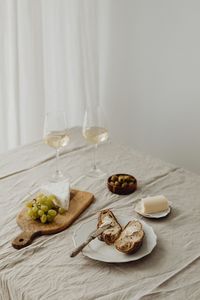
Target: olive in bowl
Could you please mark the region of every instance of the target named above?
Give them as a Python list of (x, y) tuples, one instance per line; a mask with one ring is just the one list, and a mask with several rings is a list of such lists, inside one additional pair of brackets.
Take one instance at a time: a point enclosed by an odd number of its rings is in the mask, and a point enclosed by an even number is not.
[(114, 174), (108, 178), (107, 185), (109, 190), (113, 193), (121, 195), (125, 195), (133, 193), (137, 188), (137, 181), (135, 177), (131, 175), (127, 174)]

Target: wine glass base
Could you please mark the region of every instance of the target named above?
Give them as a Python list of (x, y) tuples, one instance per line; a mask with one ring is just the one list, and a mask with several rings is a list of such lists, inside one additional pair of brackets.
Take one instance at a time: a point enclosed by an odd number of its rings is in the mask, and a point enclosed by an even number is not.
[(97, 168), (96, 169), (92, 169), (87, 172), (86, 175), (90, 177), (97, 178), (102, 178), (106, 176), (106, 173), (103, 171)]

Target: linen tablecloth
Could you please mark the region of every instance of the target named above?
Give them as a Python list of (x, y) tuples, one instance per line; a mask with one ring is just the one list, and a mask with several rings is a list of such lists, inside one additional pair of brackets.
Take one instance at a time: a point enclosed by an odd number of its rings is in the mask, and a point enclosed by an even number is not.
[[(67, 148), (61, 154), (61, 165), (63, 170), (70, 175), (72, 186), (84, 190), (94, 193), (96, 200), (80, 217), (70, 228), (56, 235), (38, 237), (30, 246), (20, 250), (13, 249), (10, 242), (21, 231), (16, 224), (16, 215), (23, 206), (22, 199), (29, 192), (44, 183), (53, 170), (54, 164), (54, 151), (40, 141), (17, 149), (0, 156), (0, 299), (54, 300), (73, 299), (89, 300), (98, 299), (104, 300), (163, 299), (200, 299), (200, 281), (199, 277), (200, 257), (200, 176), (173, 165), (140, 153), (121, 145), (107, 144), (101, 145), (98, 150), (97, 161), (100, 167), (107, 171), (108, 175), (115, 173), (128, 173), (133, 175), (138, 179), (139, 185), (137, 192), (127, 196), (120, 196), (111, 194), (106, 187), (106, 180), (86, 177), (85, 172), (90, 168), (93, 149), (81, 138), (80, 129), (74, 128), (71, 132), (71, 141)], [(112, 207), (114, 213), (135, 217), (134, 202), (143, 196), (163, 194), (173, 203), (172, 213), (166, 218), (158, 220), (144, 219), (148, 224), (152, 226), (158, 238), (157, 245), (151, 254), (137, 261), (123, 264), (111, 264), (95, 261), (85, 257), (81, 254), (75, 258), (68, 257), (74, 246), (72, 236), (74, 231), (80, 223), (94, 217), (100, 209)]]

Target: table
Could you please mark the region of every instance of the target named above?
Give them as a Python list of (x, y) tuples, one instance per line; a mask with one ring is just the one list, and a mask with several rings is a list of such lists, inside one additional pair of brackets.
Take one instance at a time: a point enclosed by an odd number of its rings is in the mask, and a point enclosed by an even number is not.
[[(200, 180), (199, 176), (181, 168), (140, 153), (121, 145), (115, 145), (110, 143), (100, 146), (98, 152), (98, 162), (101, 168), (107, 169), (108, 174), (127, 172), (134, 175), (139, 180), (139, 188), (135, 193), (127, 196), (120, 196), (109, 193), (105, 185), (105, 180), (86, 177), (84, 171), (90, 168), (92, 149), (81, 137), (79, 128), (73, 128), (71, 132), (71, 142), (62, 154), (61, 159), (62, 168), (70, 174), (73, 187), (89, 191), (95, 194), (96, 200), (70, 228), (56, 235), (38, 237), (29, 247), (19, 250), (12, 249), (11, 240), (20, 232), (15, 220), (17, 212), (22, 208), (22, 199), (28, 192), (41, 184), (48, 176), (54, 165), (54, 152), (41, 141), (26, 146), (20, 147), (1, 156), (0, 165), (0, 299), (54, 300), (73, 299), (89, 300), (98, 299), (102, 300), (165, 299), (200, 299), (200, 281), (199, 277), (200, 261)], [(72, 234), (80, 223), (93, 217), (100, 209), (112, 207), (112, 211), (136, 217), (132, 203), (143, 196), (161, 194), (166, 195), (173, 203), (173, 210), (169, 216), (161, 220), (145, 220), (153, 228), (158, 237), (158, 242), (156, 247), (150, 255), (138, 261), (124, 264), (108, 264), (91, 260), (81, 254), (75, 258), (71, 259), (69, 255), (73, 248)]]

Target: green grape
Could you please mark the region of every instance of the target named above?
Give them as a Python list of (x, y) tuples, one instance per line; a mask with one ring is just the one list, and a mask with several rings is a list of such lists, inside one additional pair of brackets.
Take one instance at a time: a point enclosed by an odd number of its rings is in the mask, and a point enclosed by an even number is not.
[(46, 201), (46, 204), (48, 207), (50, 209), (54, 207), (52, 200), (48, 198)]
[(31, 201), (27, 201), (26, 204), (26, 205), (28, 208), (32, 208), (32, 202)]
[(45, 205), (46, 203), (46, 197), (44, 195), (39, 199), (41, 200), (39, 200), (41, 205)]
[(32, 212), (32, 216), (36, 218), (36, 220), (39, 216), (38, 217), (38, 212)]
[(50, 224), (52, 222), (54, 218), (52, 216), (48, 215), (47, 214), (47, 219)]
[(28, 216), (32, 217), (33, 215), (32, 209), (30, 207), (27, 212)]
[(38, 212), (38, 210), (37, 206), (34, 206), (32, 209), (33, 212), (36, 213)]
[(40, 209), (38, 210), (38, 214), (41, 218), (42, 215), (44, 215), (44, 211)]
[(51, 217), (55, 217), (57, 214), (57, 212), (55, 210), (51, 209), (48, 211), (48, 215), (53, 216)]
[(60, 206), (59, 210), (58, 210), (60, 214), (64, 214), (66, 212), (65, 208), (61, 207)]
[(39, 198), (36, 199), (36, 204), (38, 205), (42, 204), (39, 202), (42, 200)]
[(47, 219), (47, 217), (44, 213), (40, 218), (40, 219), (43, 224), (46, 223)]
[(52, 201), (56, 200), (56, 196), (52, 194), (53, 195), (50, 195), (49, 194), (48, 199)]
[(43, 196), (43, 198), (42, 198), (45, 203), (48, 199), (48, 197), (47, 196)]
[(44, 194), (40, 194), (42, 193), (38, 194), (39, 195), (35, 198), (40, 201), (41, 201), (41, 200), (44, 196)]
[[(57, 205), (56, 207), (53, 201), (57, 201), (56, 197), (54, 195), (50, 195), (47, 197), (46, 195), (42, 194), (38, 194), (38, 196), (31, 201), (27, 201), (26, 205), (28, 209), (27, 212), (28, 216), (29, 216), (34, 220), (40, 219), (41, 223), (45, 224), (47, 222), (51, 223), (57, 214), (58, 208), (58, 206)], [(60, 210), (64, 213), (66, 211), (64, 210)]]
[(41, 205), (41, 210), (44, 210), (42, 211), (47, 212), (48, 210), (48, 206), (46, 205)]

